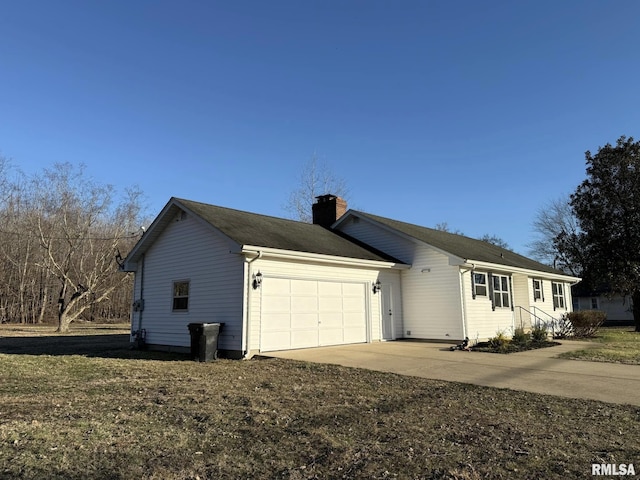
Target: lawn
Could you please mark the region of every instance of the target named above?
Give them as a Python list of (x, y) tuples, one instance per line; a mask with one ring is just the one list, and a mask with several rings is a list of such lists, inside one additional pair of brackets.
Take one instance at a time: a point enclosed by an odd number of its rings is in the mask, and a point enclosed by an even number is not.
[(126, 330), (74, 330), (74, 334), (58, 337), (44, 330), (37, 333), (0, 327), (0, 478), (106, 479), (369, 478), (441, 478), (464, 479), (495, 478), (590, 478), (592, 463), (632, 463), (640, 469), (640, 408), (429, 380), (363, 370), (274, 359), (196, 363), (176, 355), (131, 351)]
[(589, 348), (565, 353), (560, 356), (564, 358), (593, 361), (617, 363), (640, 365), (640, 333), (634, 331), (634, 327), (608, 327), (600, 329), (596, 337), (591, 339), (580, 339), (583, 340), (592, 340), (593, 346)]

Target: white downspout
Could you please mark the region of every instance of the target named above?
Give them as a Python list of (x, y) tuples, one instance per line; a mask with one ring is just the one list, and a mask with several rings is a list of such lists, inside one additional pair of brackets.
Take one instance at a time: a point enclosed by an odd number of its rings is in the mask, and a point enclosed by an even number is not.
[(247, 302), (245, 319), (245, 333), (243, 353), (243, 358), (246, 359), (249, 352), (250, 333), (251, 315), (251, 292), (252, 288), (251, 281), (251, 268), (250, 264), (259, 259), (263, 256), (263, 251), (257, 251), (257, 256), (249, 260), (247, 260), (245, 256), (245, 260), (247, 267), (247, 280), (246, 284), (247, 290)]
[(475, 264), (465, 264), (461, 265), (460, 272), (461, 291), (462, 301), (462, 313), (463, 321), (462, 325), (463, 329), (463, 339), (468, 337), (467, 311), (465, 288), (464, 274), (470, 271), (472, 275), (475, 268)]

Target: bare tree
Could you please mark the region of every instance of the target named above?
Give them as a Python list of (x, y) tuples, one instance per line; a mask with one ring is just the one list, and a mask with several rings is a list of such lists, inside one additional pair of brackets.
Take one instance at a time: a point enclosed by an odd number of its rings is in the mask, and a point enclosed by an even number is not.
[(348, 188), (345, 180), (337, 176), (331, 171), (327, 165), (319, 160), (315, 153), (303, 167), (298, 180), (298, 186), (290, 193), (288, 203), (283, 206), (291, 218), (305, 222), (312, 223), (312, 206), (317, 196), (328, 194), (336, 195), (344, 199), (348, 196)]
[[(528, 244), (529, 255), (543, 263), (553, 266), (578, 277), (582, 272), (582, 264), (579, 260), (579, 253), (580, 249), (576, 244), (574, 248), (568, 248), (567, 243), (572, 243), (572, 239), (578, 239), (580, 232), (580, 226), (571, 206), (569, 196), (565, 195), (550, 201), (538, 210), (533, 222), (534, 240)], [(571, 255), (567, 254), (567, 250), (576, 251)]]
[(449, 233), (460, 235), (464, 235), (464, 234), (461, 230), (457, 229), (453, 230), (449, 227), (448, 222), (438, 222), (433, 228), (436, 230)]
[(40, 175), (27, 176), (18, 170), (12, 170), (8, 161), (0, 156), (0, 322), (38, 323), (56, 318), (59, 331), (65, 331), (72, 320), (110, 316), (128, 320), (132, 277), (119, 273), (116, 257), (119, 252), (126, 254), (136, 241), (141, 220), (141, 193), (134, 189), (127, 190), (124, 196), (118, 195), (113, 187), (98, 184), (86, 177), (82, 167), (76, 169), (69, 164), (59, 164)]
[(116, 276), (118, 268), (115, 259), (119, 251), (136, 230), (139, 211), (139, 192), (129, 191), (122, 203), (114, 207), (115, 193), (113, 186), (97, 184), (85, 176), (82, 166), (76, 170), (69, 164), (58, 164), (52, 169), (46, 169), (43, 175), (33, 179), (34, 207), (37, 212), (34, 228), (44, 255), (40, 265), (56, 280), (58, 287), (57, 304), (58, 332), (66, 332), (71, 322), (81, 316), (92, 306), (107, 300), (109, 296), (127, 276)]
[(508, 243), (503, 239), (497, 236), (497, 235), (486, 234), (479, 238), (479, 239), (486, 242), (497, 246), (505, 249), (510, 250), (510, 247)]
[[(478, 239), (506, 249), (510, 249), (510, 248), (507, 242), (501, 238), (495, 235), (486, 234), (478, 238)], [(440, 222), (435, 225), (434, 229), (440, 231), (464, 236), (464, 234), (461, 230), (457, 229), (453, 230), (449, 227), (448, 222)]]

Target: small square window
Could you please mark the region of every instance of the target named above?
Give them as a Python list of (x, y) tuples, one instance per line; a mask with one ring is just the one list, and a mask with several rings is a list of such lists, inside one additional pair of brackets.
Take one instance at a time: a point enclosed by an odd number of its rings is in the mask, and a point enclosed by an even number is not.
[(176, 311), (184, 310), (188, 310), (189, 290), (189, 281), (181, 281), (179, 282), (174, 282), (173, 287), (173, 310)]
[(487, 296), (487, 278), (485, 273), (478, 273), (474, 272), (473, 274), (474, 288), (474, 292), (476, 296)]

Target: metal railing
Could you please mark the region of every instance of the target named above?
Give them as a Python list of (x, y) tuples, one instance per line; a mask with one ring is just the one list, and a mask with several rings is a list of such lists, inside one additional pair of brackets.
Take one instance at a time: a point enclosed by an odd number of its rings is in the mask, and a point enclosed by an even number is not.
[[(530, 317), (530, 321), (529, 323), (537, 328), (543, 328), (550, 332), (554, 338), (560, 323), (560, 319), (556, 318), (544, 311), (534, 306), (533, 308), (534, 312), (531, 311), (521, 306), (513, 306), (517, 309), (520, 322), (520, 327), (524, 329), (523, 312), (526, 312)], [(540, 316), (540, 314), (545, 316), (544, 318)]]

